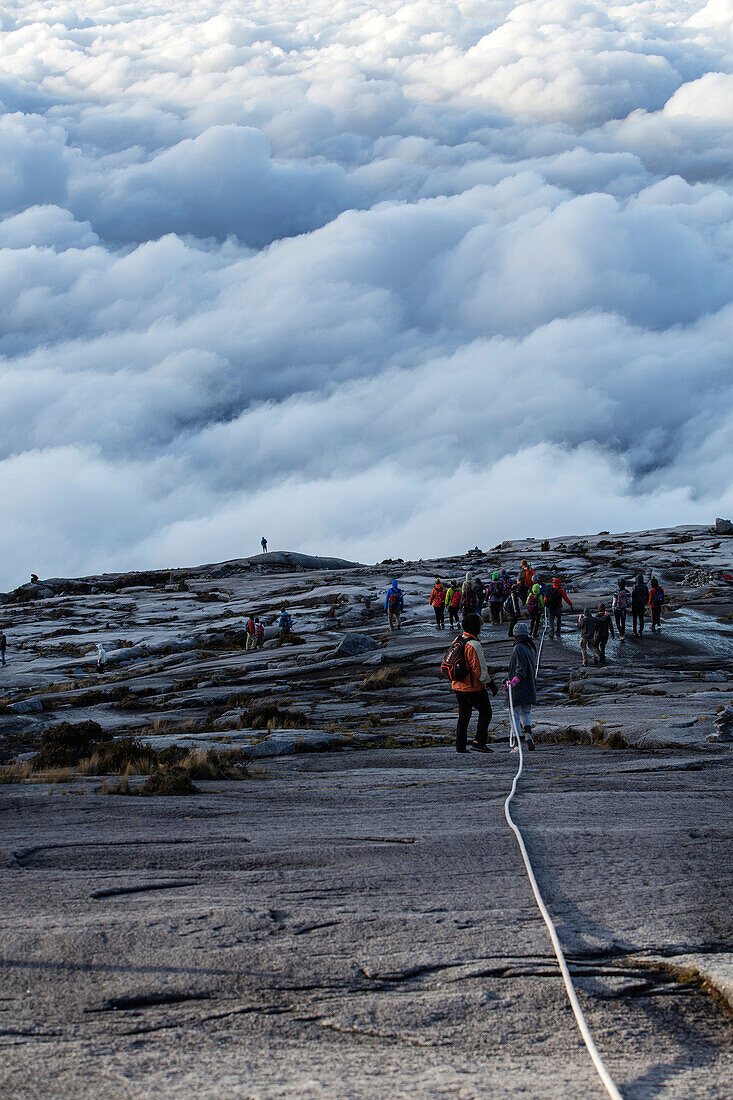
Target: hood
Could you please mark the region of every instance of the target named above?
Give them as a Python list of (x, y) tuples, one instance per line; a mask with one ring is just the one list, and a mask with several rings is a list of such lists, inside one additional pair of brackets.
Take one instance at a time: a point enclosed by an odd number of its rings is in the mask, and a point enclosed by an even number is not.
[(536, 647), (532, 638), (528, 635), (519, 635), (514, 637), (514, 646), (523, 645), (527, 646), (534, 651)]
[(561, 582), (559, 578), (554, 578), (552, 584), (553, 582), (553, 587), (558, 589), (561, 588)]
[(541, 588), (540, 584), (536, 583), (532, 586), (532, 593), (536, 595), (540, 595)]
[(498, 572), (494, 572), (492, 575), (492, 580), (494, 580), (494, 581), (499, 579), (499, 574)]
[(397, 590), (398, 588), (398, 582), (395, 578), (395, 580), (393, 580), (391, 584), (391, 588)]
[(468, 585), (472, 583), (472, 574), (468, 571), (465, 575), (465, 581)]
[(644, 582), (644, 578), (642, 574), (640, 574), (636, 576), (636, 583), (639, 584), (643, 584)]

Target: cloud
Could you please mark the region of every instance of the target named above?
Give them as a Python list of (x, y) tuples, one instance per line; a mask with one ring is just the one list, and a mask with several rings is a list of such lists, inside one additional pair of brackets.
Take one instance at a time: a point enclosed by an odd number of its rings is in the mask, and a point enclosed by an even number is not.
[(0, 588), (27, 575), (175, 564), (253, 552), (263, 531), (274, 545), (370, 558), (423, 557), (509, 537), (706, 520), (733, 507), (729, 456), (733, 431), (732, 41), (726, 3), (672, 0), (611, 8), (590, 0), (494, 0), (480, 9), (420, 0), (380, 10), (279, 0), (266, 9), (155, 7), (144, 0), (113, 10), (92, 0), (82, 17), (24, 2), (4, 17), (0, 95), (0, 487), (4, 513)]

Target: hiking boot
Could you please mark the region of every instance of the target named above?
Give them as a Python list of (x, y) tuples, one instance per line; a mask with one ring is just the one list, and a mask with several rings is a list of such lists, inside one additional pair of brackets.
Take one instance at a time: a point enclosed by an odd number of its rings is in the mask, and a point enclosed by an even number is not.
[(459, 753), (466, 753), (469, 751), (467, 747), (456, 747), (456, 752)]
[(489, 753), (493, 751), (487, 744), (481, 744), (474, 740), (470, 744), (470, 748), (476, 751), (484, 752)]
[(526, 747), (528, 751), (534, 751), (536, 747), (534, 740), (531, 734), (526, 734)]

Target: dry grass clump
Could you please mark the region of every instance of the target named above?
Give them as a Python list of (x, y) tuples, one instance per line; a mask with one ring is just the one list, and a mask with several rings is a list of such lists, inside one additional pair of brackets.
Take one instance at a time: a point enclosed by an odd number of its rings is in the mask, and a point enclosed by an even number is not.
[(275, 646), (277, 649), (285, 645), (301, 645), (305, 644), (305, 638), (292, 632), (286, 635), (278, 637)]
[(156, 751), (131, 735), (120, 740), (101, 743), (89, 757), (80, 761), (78, 767), (79, 773), (84, 775), (139, 774), (149, 774), (158, 764), (158, 755)]
[(99, 724), (93, 721), (86, 721), (78, 723), (64, 722), (49, 728), (43, 733), (39, 752), (31, 759), (32, 771), (44, 771), (52, 768), (71, 767), (78, 764), (80, 760), (90, 755), (93, 750), (104, 738), (104, 732)]
[(275, 701), (261, 700), (253, 702), (249, 702), (242, 714), (242, 723), (244, 728), (257, 729), (275, 728), (288, 729), (306, 728), (310, 725), (308, 717), (302, 712), (286, 707), (282, 708)]
[(366, 691), (378, 691), (404, 682), (406, 676), (400, 667), (396, 666), (386, 666), (368, 674), (360, 686)]
[(0, 768), (0, 784), (5, 784), (22, 783), (28, 780), (31, 774), (32, 770), (30, 762), (19, 762), (15, 761)]

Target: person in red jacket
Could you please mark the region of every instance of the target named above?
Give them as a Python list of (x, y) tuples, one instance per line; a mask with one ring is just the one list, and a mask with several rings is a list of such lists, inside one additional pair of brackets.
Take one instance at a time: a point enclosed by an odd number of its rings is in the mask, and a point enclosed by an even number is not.
[(445, 614), (446, 590), (439, 578), (437, 578), (430, 597), (430, 605), (434, 608), (436, 623), (436, 629), (440, 630), (445, 628), (444, 618)]
[(492, 682), (481, 644), (477, 639), (484, 621), (478, 613), (469, 613), (463, 620), (463, 640), (467, 672), (465, 678), (451, 683), (452, 689), (455, 693), (459, 711), (456, 733), (456, 752), (467, 753), (467, 732), (472, 710), (476, 708), (478, 715), (476, 736), (472, 743), (472, 747), (481, 751), (492, 751), (487, 745), (489, 723), (492, 717), (492, 709), (486, 685)]
[(650, 588), (648, 603), (651, 609), (651, 628), (652, 632), (661, 632), (661, 613), (665, 598), (664, 591), (656, 577), (651, 577)]
[(545, 605), (547, 609), (550, 631), (550, 637), (553, 638), (556, 631), (559, 638), (561, 632), (562, 610), (562, 602), (567, 603), (571, 611), (573, 610), (573, 605), (562, 586), (559, 578), (553, 578), (552, 587), (549, 587), (545, 595)]

